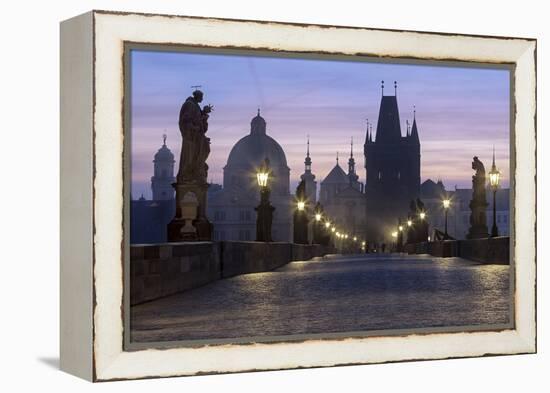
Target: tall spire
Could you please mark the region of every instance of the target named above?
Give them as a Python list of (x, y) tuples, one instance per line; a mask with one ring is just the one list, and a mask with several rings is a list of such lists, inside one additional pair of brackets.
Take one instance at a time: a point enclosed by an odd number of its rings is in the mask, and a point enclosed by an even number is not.
[(353, 158), (353, 135), (351, 138), (351, 143), (350, 154), (350, 158)]
[(350, 157), (348, 161), (348, 176), (350, 183), (352, 186), (357, 183), (358, 177), (356, 173), (355, 166), (355, 161), (353, 155), (353, 137), (351, 137), (350, 150)]
[(307, 135), (307, 142), (306, 157), (304, 162), (305, 164), (305, 172), (307, 173), (311, 172), (311, 167), (312, 161), (310, 157), (309, 140), (309, 135)]
[(413, 120), (412, 129), (410, 135), (412, 142), (419, 145), (420, 143), (419, 138), (416, 121), (416, 108), (414, 105), (413, 114)]

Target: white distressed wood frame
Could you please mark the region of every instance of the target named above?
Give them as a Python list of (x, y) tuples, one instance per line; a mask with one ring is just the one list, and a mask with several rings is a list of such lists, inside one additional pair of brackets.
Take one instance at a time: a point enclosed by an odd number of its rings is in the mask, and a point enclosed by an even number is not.
[[(63, 22), (61, 28), (61, 179), (61, 368), (69, 372), (94, 381), (241, 371), (281, 369), (502, 354), (531, 353), (536, 351), (536, 252), (535, 241), (536, 217), (536, 40), (518, 39), (306, 25), (184, 17), (100, 12), (94, 11)], [(492, 332), (451, 333), (330, 340), (311, 340), (300, 343), (207, 346), (196, 348), (152, 349), (127, 352), (123, 351), (123, 92), (123, 54), (125, 42), (239, 48), (348, 55), (515, 64), (514, 81), (515, 118), (514, 174), (515, 190), (513, 207), (522, 214), (514, 214), (515, 306), (515, 329)]]

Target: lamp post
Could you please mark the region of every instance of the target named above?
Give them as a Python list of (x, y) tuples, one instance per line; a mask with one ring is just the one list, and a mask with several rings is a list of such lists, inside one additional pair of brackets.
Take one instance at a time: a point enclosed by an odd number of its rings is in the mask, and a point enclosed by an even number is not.
[(324, 244), (323, 237), (324, 239), (323, 232), (323, 211), (322, 207), (318, 201), (315, 207), (314, 212), (313, 235), (313, 244)]
[(398, 222), (398, 226), (397, 245), (397, 250), (398, 252), (402, 252), (403, 238), (403, 230), (404, 228), (402, 224), (401, 226), (401, 221), (399, 218)]
[(257, 172), (257, 180), (260, 191), (260, 204), (255, 209), (257, 213), (256, 232), (256, 241), (265, 242), (272, 242), (272, 236), (271, 232), (273, 212), (275, 209), (270, 203), (270, 191), (268, 183), (270, 175), (269, 162), (266, 158)]
[(442, 200), (442, 202), (445, 213), (445, 223), (444, 240), (448, 239), (448, 210), (450, 206), (450, 199), (446, 198)]
[(500, 173), (497, 169), (495, 163), (495, 157), (494, 146), (493, 149), (493, 159), (491, 171), (489, 173), (489, 177), (490, 185), (493, 191), (493, 222), (491, 234), (491, 237), (498, 237), (498, 228), (496, 224), (496, 193), (499, 187), (500, 177)]
[(394, 231), (391, 233), (391, 237), (393, 238), (394, 245), (394, 248), (397, 249), (397, 243), (398, 231)]

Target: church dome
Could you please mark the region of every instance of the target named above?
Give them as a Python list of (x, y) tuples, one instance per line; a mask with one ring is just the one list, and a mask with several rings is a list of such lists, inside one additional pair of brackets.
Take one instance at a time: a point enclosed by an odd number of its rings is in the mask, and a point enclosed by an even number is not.
[(240, 167), (245, 168), (258, 166), (266, 157), (269, 160), (271, 168), (283, 167), (287, 167), (287, 160), (283, 149), (278, 142), (266, 134), (266, 122), (259, 114), (251, 120), (251, 130), (250, 134), (240, 139), (233, 147), (228, 158), (227, 165), (233, 167)]
[(166, 136), (163, 136), (164, 140), (164, 142), (162, 146), (157, 152), (154, 156), (154, 162), (162, 161), (167, 162), (174, 162), (174, 156), (170, 149), (166, 146)]

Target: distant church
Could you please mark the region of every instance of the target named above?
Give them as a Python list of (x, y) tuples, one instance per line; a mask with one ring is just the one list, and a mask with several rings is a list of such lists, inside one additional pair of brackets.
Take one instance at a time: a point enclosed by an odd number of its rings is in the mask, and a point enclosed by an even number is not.
[(287, 163), (285, 152), (278, 142), (267, 134), (266, 120), (259, 113), (251, 120), (250, 133), (239, 140), (232, 148), (223, 171), (223, 188), (215, 192), (209, 192), (208, 205), (208, 216), (214, 226), (214, 240), (254, 241), (256, 234), (256, 213), (254, 209), (259, 203), (259, 190), (256, 179), (256, 174), (263, 160), (267, 157), (270, 163), (271, 175), (269, 184), (271, 191), (270, 201), (275, 208), (272, 227), (272, 236), (274, 241), (292, 241), (292, 199), (290, 193), (290, 169)]
[(175, 181), (174, 172), (174, 167), (175, 161), (174, 156), (166, 144), (166, 135), (163, 135), (163, 144), (154, 156), (153, 165), (153, 174), (151, 181), (152, 200), (146, 200), (143, 195), (137, 200), (131, 200), (130, 209), (130, 241), (132, 244), (155, 243), (161, 243), (166, 242), (167, 237), (166, 230), (168, 222), (172, 219), (175, 213), (174, 192), (172, 185)]
[(348, 160), (348, 174), (343, 170), (339, 164), (339, 158), (337, 152), (336, 164), (321, 182), (319, 201), (323, 207), (326, 214), (338, 228), (346, 228), (348, 231), (361, 238), (365, 238), (366, 216), (366, 201), (363, 183), (359, 182), (359, 177), (356, 172), (355, 160), (353, 153), (353, 140), (351, 144), (350, 156)]
[(397, 226), (397, 219), (406, 217), (409, 207), (410, 201), (419, 197), (420, 191), (420, 143), (415, 113), (413, 119), (412, 129), (407, 128), (406, 136), (402, 135), (400, 123), (397, 95), (391, 96), (384, 95), (382, 86), (382, 94), (376, 133), (373, 140), (372, 130), (367, 130), (364, 148), (366, 175), (365, 191), (367, 204), (366, 210), (367, 220), (367, 238), (376, 241), (383, 241), (391, 230)]

